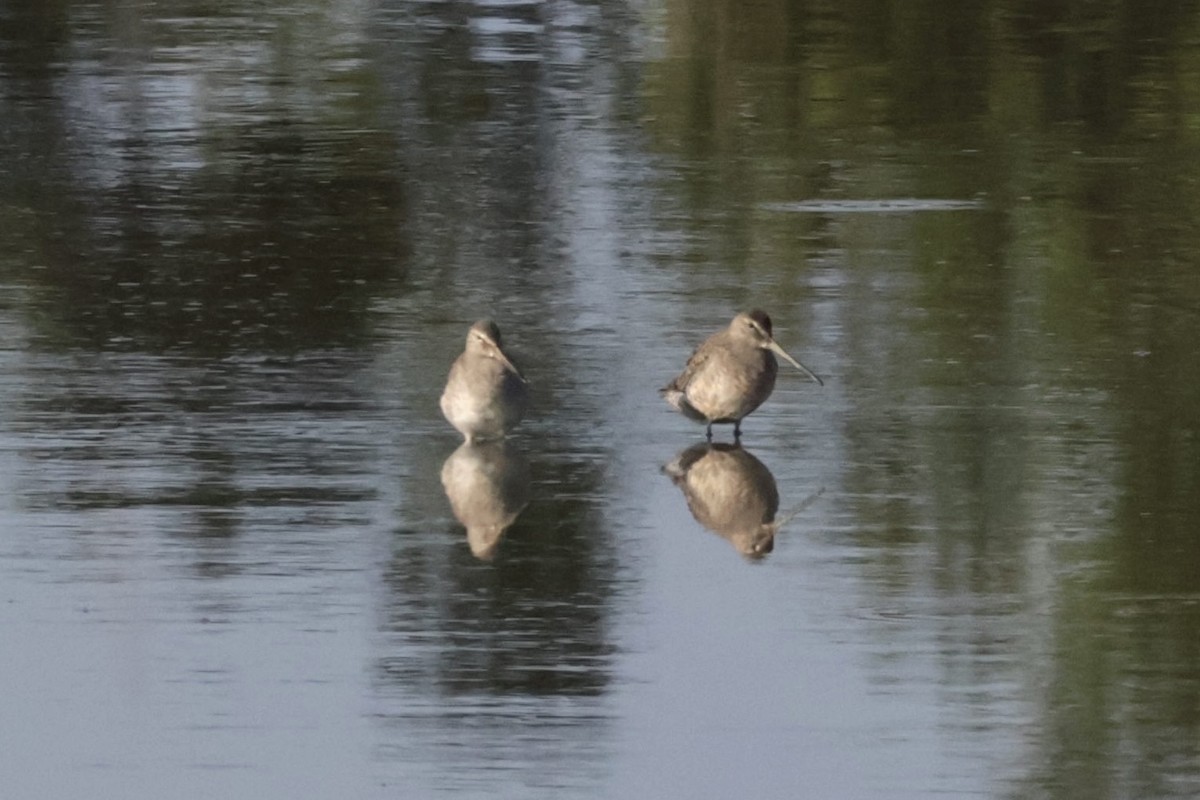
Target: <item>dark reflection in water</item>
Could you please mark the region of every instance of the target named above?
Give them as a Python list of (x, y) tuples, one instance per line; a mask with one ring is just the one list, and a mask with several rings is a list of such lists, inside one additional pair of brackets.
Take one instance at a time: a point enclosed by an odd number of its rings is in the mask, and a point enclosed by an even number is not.
[[(485, 525), (482, 537), (469, 532), (470, 548), (462, 546), (462, 529), (452, 524), (432, 530), (403, 529), (383, 576), (386, 593), (373, 672), (381, 705), (377, 713), (382, 725), (403, 734), (381, 744), (381, 757), (399, 763), (439, 764), (437, 783), (461, 790), (486, 777), (473, 771), (479, 763), (490, 763), (502, 773), (588, 784), (609, 751), (609, 709), (604, 698), (612, 679), (614, 652), (610, 619), (615, 601), (613, 541), (596, 503), (603, 476), (597, 463), (557, 449), (552, 439), (540, 441), (537, 457), (526, 457), (515, 441), (460, 447), (444, 462), (443, 479), (456, 513)], [(493, 535), (505, 534), (498, 550)]]
[[(74, 58), (10, 77), (19, 92), (4, 92), (5, 130), (0, 145), (14, 171), (3, 193), (25, 224), (9, 229), (10, 242), (37, 268), (20, 276), (44, 301), (33, 335), (49, 346), (210, 354), (255, 351), (287, 352), (360, 343), (369, 334), (369, 298), (402, 285), (407, 248), (402, 223), (406, 200), (392, 136), (378, 126), (371, 108), (327, 94), (317, 105), (299, 102), (314, 75), (281, 63), (276, 75), (241, 81), (234, 61), (240, 48), (248, 62), (269, 58), (258, 31), (213, 19), (173, 19), (177, 35), (194, 45), (174, 48), (144, 40), (137, 24), (79, 41)], [(355, 67), (354, 54), (332, 49), (316, 58), (357, 93), (368, 90), (369, 78)], [(78, 19), (91, 20), (98, 10), (79, 3)], [(205, 40), (204, 32), (215, 24), (220, 35)], [(110, 62), (102, 67), (83, 54)]]
[(461, 530), (453, 527), (436, 533), (404, 531), (385, 579), (393, 592), (387, 630), (414, 635), (429, 644), (408, 655), (399, 653), (383, 662), (384, 674), (398, 676), (431, 668), (436, 683), (449, 693), (504, 692), (595, 694), (607, 683), (606, 666), (612, 648), (607, 638), (606, 610), (611, 602), (610, 540), (585, 488), (600, 479), (592, 464), (564, 461), (554, 456), (541, 456), (529, 465), (535, 498), (505, 538), (501, 556), (489, 563), (478, 561), (470, 549), (461, 547)]
[(18, 453), (24, 465), (19, 486), (22, 506), (36, 512), (75, 512), (83, 518), (121, 509), (182, 516), (166, 533), (171, 536), (224, 539), (264, 526), (311, 525), (357, 519), (376, 493), (372, 466), (376, 459), (374, 399), (355, 385), (362, 362), (340, 353), (311, 354), (292, 360), (243, 359), (220, 362), (121, 354), (37, 358), (22, 374), (22, 396), (10, 411), (6, 432), (23, 437)]
[(493, 559), (504, 533), (516, 520), (529, 501), (530, 481), (528, 462), (510, 439), (475, 443), (465, 442), (448, 457), (442, 467), (441, 480), (454, 515), (465, 528), (471, 552), (483, 561)]
[[(69, 315), (47, 319), (41, 335), (69, 346), (211, 353), (254, 350), (285, 351), (349, 344), (363, 339), (368, 299), (403, 267), (403, 249), (394, 215), (402, 203), (397, 182), (372, 168), (370, 175), (358, 175), (328, 152), (341, 146), (384, 153), (369, 137), (343, 142), (329, 141), (300, 125), (279, 119), (244, 139), (245, 153), (227, 149), (229, 170), (204, 171), (191, 178), (197, 185), (164, 189), (152, 168), (139, 175), (137, 148), (154, 149), (154, 142), (129, 142), (131, 166), (122, 189), (110, 191), (82, 217), (71, 208), (60, 209), (36, 235), (46, 266), (39, 280)], [(132, 217), (119, 214), (117, 209), (132, 206), (145, 210)], [(367, 259), (351, 252), (376, 254)]]

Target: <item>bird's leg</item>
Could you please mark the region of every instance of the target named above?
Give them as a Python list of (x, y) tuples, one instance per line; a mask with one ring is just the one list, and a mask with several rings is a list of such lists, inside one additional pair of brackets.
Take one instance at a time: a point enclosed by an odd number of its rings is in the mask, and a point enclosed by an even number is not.
[(740, 429), (740, 420), (735, 420), (734, 434), (735, 442), (740, 441), (741, 432)]
[(706, 430), (706, 439), (710, 444), (712, 440), (712, 422), (708, 422)]

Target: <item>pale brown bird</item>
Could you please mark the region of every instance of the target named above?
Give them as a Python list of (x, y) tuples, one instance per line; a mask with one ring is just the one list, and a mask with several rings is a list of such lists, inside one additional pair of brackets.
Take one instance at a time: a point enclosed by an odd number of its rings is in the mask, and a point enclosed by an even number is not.
[(481, 320), (472, 325), (468, 332), (464, 351), (453, 363), (440, 403), (441, 410), (450, 423), (469, 441), (503, 438), (523, 417), (528, 406), (528, 390), (524, 377), (503, 350), (499, 328), (490, 320)]
[(733, 423), (735, 438), (740, 437), (740, 421), (760, 406), (772, 394), (778, 371), (777, 354), (799, 369), (817, 383), (823, 385), (822, 380), (790, 355), (773, 340), (771, 318), (762, 310), (738, 313), (727, 328), (711, 336), (693, 352), (681, 374), (660, 390), (668, 403), (691, 419), (706, 423), (707, 440), (712, 440), (712, 425), (716, 423)]

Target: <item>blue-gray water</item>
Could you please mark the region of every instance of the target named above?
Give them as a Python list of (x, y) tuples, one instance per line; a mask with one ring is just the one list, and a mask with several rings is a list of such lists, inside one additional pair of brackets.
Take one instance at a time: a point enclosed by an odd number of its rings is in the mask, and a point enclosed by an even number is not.
[[(363, 2), (7, 3), (0, 19), (0, 798), (578, 797), (583, 798), (1182, 798), (1200, 795), (1200, 101), (1200, 12), (1190, 4), (882, 3)], [(744, 423), (743, 452), (699, 449), (704, 429), (670, 410), (656, 393), (703, 338), (754, 305), (771, 312), (778, 341), (826, 380), (820, 388), (784, 364), (774, 396)], [(465, 453), (436, 399), (471, 321), (495, 317), (533, 386), (533, 410), (503, 452)], [(779, 498), (772, 552), (742, 556), (748, 539), (692, 515), (703, 499), (669, 467), (700, 457), (709, 472)], [(454, 513), (497, 473), (516, 522), (472, 538)]]

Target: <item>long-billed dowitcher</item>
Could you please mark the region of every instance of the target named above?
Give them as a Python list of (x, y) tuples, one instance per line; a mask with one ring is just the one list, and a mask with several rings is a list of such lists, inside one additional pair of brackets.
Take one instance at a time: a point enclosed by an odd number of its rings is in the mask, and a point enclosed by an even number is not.
[(493, 321), (484, 319), (473, 324), (468, 332), (464, 351), (453, 363), (440, 403), (443, 414), (468, 442), (504, 437), (523, 417), (528, 405), (528, 393), (525, 379), (503, 350), (500, 331)]
[(735, 438), (740, 437), (740, 421), (760, 406), (772, 394), (778, 370), (776, 354), (788, 361), (816, 382), (823, 385), (821, 379), (787, 353), (773, 338), (770, 317), (763, 311), (757, 309), (738, 314), (726, 329), (712, 335), (692, 353), (682, 373), (660, 391), (669, 403), (691, 419), (707, 423), (706, 436), (711, 441), (713, 423), (733, 423)]

